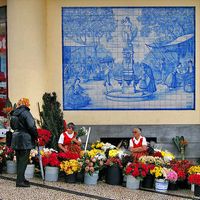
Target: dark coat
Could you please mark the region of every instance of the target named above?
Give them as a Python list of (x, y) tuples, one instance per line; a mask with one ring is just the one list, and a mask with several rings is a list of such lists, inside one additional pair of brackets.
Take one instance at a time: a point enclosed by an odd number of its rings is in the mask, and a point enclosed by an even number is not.
[(10, 125), (11, 127), (14, 131), (12, 138), (12, 148), (16, 150), (25, 149), (31, 149), (35, 147), (35, 142), (37, 139), (38, 135), (37, 130), (34, 119), (30, 112), (30, 109), (27, 107), (23, 105), (22, 105), (11, 112), (11, 118)]

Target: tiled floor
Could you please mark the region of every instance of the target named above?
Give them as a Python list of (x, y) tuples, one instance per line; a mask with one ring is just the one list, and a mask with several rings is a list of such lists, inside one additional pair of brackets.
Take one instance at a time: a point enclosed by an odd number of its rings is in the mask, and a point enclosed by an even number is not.
[[(105, 199), (128, 200), (172, 200), (178, 200), (193, 199), (193, 193), (189, 190), (181, 190), (170, 192), (173, 196), (172, 197), (169, 193), (165, 194), (150, 192), (151, 191), (136, 190), (134, 191), (121, 186), (112, 186), (102, 182), (98, 182), (97, 186), (90, 186), (82, 184), (71, 184), (63, 182), (62, 180), (58, 182), (45, 182), (45, 185), (43, 185), (43, 182), (38, 178), (31, 179), (32, 184), (30, 188), (16, 188), (14, 180), (15, 176), (11, 175), (3, 174), (0, 178), (0, 199), (7, 200), (30, 200), (34, 199), (35, 200), (39, 199), (50, 200), (62, 200), (69, 199), (67, 200), (86, 199)], [(6, 177), (10, 179), (12, 180), (7, 180)]]

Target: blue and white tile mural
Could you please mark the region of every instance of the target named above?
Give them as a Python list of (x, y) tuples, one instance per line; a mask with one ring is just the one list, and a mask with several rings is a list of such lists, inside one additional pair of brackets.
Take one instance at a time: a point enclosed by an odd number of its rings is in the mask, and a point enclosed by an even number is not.
[(172, 109), (177, 110), (195, 110), (195, 7), (112, 7), (75, 7), (71, 8), (65, 7), (62, 11), (63, 80), (63, 110), (168, 110)]

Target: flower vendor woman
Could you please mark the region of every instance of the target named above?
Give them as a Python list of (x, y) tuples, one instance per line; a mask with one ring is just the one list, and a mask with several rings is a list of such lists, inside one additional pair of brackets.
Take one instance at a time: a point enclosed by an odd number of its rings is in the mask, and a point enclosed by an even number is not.
[(61, 134), (59, 139), (58, 142), (58, 146), (62, 151), (66, 153), (66, 152), (70, 152), (80, 154), (81, 149), (80, 145), (81, 147), (81, 140), (80, 138), (76, 138), (77, 134), (74, 130), (75, 126), (72, 122), (68, 124), (66, 131)]
[(131, 152), (134, 158), (137, 159), (142, 156), (145, 155), (146, 155), (147, 151), (147, 142), (145, 137), (141, 136), (141, 129), (139, 128), (134, 128), (132, 132), (134, 137), (130, 139), (129, 145), (129, 149)]

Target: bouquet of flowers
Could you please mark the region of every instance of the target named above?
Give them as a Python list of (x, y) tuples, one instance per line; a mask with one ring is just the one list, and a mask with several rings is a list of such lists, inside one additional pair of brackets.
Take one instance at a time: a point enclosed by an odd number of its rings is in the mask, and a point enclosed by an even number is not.
[(38, 140), (39, 146), (45, 146), (50, 140), (51, 136), (51, 132), (48, 130), (39, 128), (37, 129), (38, 135)]
[(122, 150), (118, 149), (114, 148), (116, 149), (113, 149), (107, 150), (107, 157), (108, 157), (106, 162), (105, 165), (110, 166), (116, 165), (120, 167), (121, 168), (123, 168), (122, 162), (122, 158), (126, 155), (125, 154)]
[(77, 133), (76, 138), (78, 138), (86, 135), (87, 133), (87, 131), (85, 127), (83, 127), (79, 129)]
[(80, 155), (76, 153), (69, 151), (65, 152), (59, 152), (58, 155), (58, 159), (61, 161), (72, 160), (76, 160), (81, 157), (80, 156)]
[(188, 179), (189, 183), (193, 184), (198, 185), (200, 186), (200, 174), (193, 174), (189, 175)]
[(178, 180), (184, 181), (182, 180), (185, 180), (187, 177), (188, 169), (192, 166), (192, 162), (187, 160), (172, 160), (170, 163), (171, 168), (176, 172), (178, 176)]
[(4, 158), (3, 154), (4, 156), (3, 146), (0, 146), (0, 164), (3, 163)]
[(181, 159), (184, 160), (185, 158), (185, 147), (187, 146), (188, 142), (189, 141), (185, 140), (184, 136), (177, 136), (173, 138), (172, 139), (172, 140), (177, 148), (181, 155)]
[(178, 176), (176, 172), (175, 171), (171, 169), (163, 168), (163, 173), (166, 173), (165, 178), (166, 176), (166, 180), (167, 180), (174, 183), (178, 180)]
[(78, 161), (73, 159), (72, 160), (66, 161), (62, 161), (60, 164), (60, 170), (65, 172), (67, 176), (68, 175), (78, 172), (79, 170), (80, 172), (81, 167), (80, 169), (80, 165)]
[(136, 163), (130, 163), (126, 166), (125, 170), (125, 174), (127, 175), (131, 175), (138, 179), (142, 180), (145, 176), (146, 177), (149, 171), (148, 165), (147, 165), (143, 163), (138, 162)]
[(97, 140), (96, 142), (91, 145), (91, 148), (94, 149), (102, 149), (102, 148), (105, 144), (104, 143)]
[(35, 162), (36, 162), (38, 153), (39, 152), (35, 149), (31, 149), (29, 157), (29, 163), (32, 164)]
[(117, 157), (110, 157), (112, 158), (108, 158), (105, 163), (106, 166), (111, 166), (116, 165), (120, 167), (121, 168), (123, 168), (122, 162), (121, 159), (120, 159)]
[(170, 169), (165, 167), (159, 166), (155, 166), (153, 170), (152, 168), (150, 171), (151, 174), (155, 176), (156, 179), (163, 179), (168, 180), (172, 182), (175, 180), (177, 180), (176, 174), (173, 172), (174, 171)]
[(58, 154), (57, 151), (56, 151), (53, 149), (44, 148), (44, 149), (40, 151), (42, 152), (40, 152), (42, 156), (42, 162), (44, 167), (47, 166), (59, 167), (60, 166), (60, 162), (58, 158)]
[(3, 149), (3, 155), (6, 160), (10, 160), (15, 161), (16, 160), (15, 151), (10, 147), (4, 146)]
[(167, 151), (161, 151), (161, 154), (163, 158), (166, 163), (170, 162), (170, 161), (175, 159), (175, 156), (170, 152), (166, 150)]
[(107, 150), (116, 149), (116, 146), (113, 145), (109, 143), (104, 143), (106, 144), (103, 144), (103, 146), (101, 148), (105, 153)]
[(8, 127), (8, 119), (2, 116), (0, 116), (0, 128), (3, 129)]
[(82, 158), (80, 159), (79, 160), (80, 165), (85, 173), (89, 173), (90, 175), (96, 171), (98, 171), (102, 169), (104, 165), (104, 162), (106, 158), (104, 154), (100, 149), (98, 153), (98, 150), (96, 150), (96, 155), (94, 152), (94, 148), (93, 150), (86, 152)]
[(165, 164), (165, 162), (162, 157), (158, 157), (148, 156), (142, 156), (139, 158), (139, 162), (141, 162), (145, 164), (153, 164), (157, 166), (164, 166)]
[(188, 169), (188, 173), (189, 175), (194, 174), (200, 174), (200, 165), (195, 165), (197, 166), (192, 166)]

